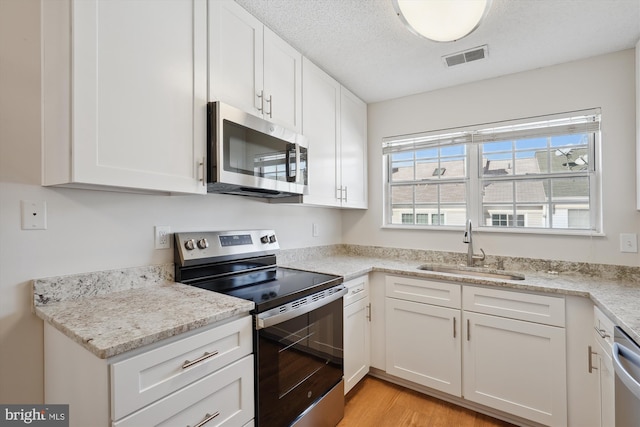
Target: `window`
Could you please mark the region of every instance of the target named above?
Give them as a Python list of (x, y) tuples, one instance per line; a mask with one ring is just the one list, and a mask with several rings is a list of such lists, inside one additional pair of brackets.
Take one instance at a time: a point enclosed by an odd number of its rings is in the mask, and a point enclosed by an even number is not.
[(599, 180), (595, 162), (600, 134), (600, 110), (590, 110), (458, 129), (387, 138), (382, 143), (387, 165), (385, 221), (387, 225), (435, 226), (463, 226), (468, 218), (480, 226), (507, 229), (580, 230), (599, 231)]

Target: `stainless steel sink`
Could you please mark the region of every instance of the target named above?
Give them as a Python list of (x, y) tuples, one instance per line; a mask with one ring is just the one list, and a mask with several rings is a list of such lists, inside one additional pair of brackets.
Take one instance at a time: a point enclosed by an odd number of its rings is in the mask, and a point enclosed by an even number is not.
[(438, 272), (461, 275), (509, 280), (525, 280), (525, 275), (518, 273), (495, 270), (484, 269), (480, 267), (463, 267), (449, 266), (425, 264), (418, 267), (419, 270)]

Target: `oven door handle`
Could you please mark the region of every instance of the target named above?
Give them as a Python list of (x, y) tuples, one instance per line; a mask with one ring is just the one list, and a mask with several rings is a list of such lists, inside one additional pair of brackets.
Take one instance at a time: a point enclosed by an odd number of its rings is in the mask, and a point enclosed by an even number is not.
[[(288, 309), (282, 312), (282, 306), (259, 314), (255, 314), (255, 328), (258, 330), (279, 324), (286, 321), (307, 313), (317, 309), (341, 298), (348, 293), (348, 289), (340, 284), (339, 286), (325, 290), (325, 293), (332, 292), (321, 298), (315, 300), (311, 298), (319, 294), (313, 294), (307, 297), (308, 303), (299, 304), (300, 300), (294, 301), (295, 304), (291, 303), (285, 305)], [(291, 307), (296, 305), (296, 309)]]

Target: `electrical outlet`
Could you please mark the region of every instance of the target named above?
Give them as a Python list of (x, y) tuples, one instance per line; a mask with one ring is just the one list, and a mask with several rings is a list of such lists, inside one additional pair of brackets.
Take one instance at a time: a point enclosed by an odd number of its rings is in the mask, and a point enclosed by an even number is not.
[(637, 242), (637, 234), (633, 233), (620, 233), (620, 252), (638, 253)]
[(170, 226), (155, 226), (155, 249), (169, 249), (171, 246), (171, 230)]
[(40, 201), (22, 200), (21, 203), (22, 219), (21, 224), (23, 230), (43, 230), (47, 229), (46, 202)]
[(319, 235), (319, 228), (317, 223), (312, 223), (312, 236), (314, 237), (318, 237)]

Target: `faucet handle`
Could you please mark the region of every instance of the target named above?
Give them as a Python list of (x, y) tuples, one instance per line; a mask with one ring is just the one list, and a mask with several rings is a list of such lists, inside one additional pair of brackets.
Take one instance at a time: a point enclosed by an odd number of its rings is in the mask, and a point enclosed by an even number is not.
[(475, 255), (475, 254), (472, 256), (474, 260), (484, 261), (486, 257), (486, 255), (483, 249), (481, 247), (480, 250), (482, 254), (483, 255)]

